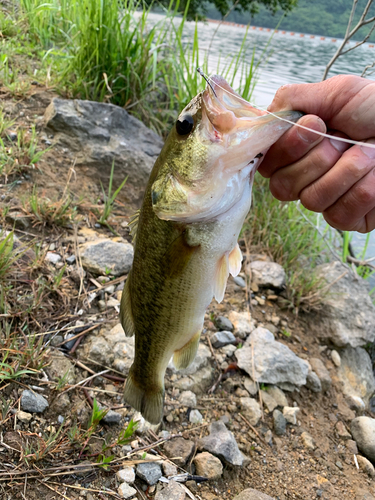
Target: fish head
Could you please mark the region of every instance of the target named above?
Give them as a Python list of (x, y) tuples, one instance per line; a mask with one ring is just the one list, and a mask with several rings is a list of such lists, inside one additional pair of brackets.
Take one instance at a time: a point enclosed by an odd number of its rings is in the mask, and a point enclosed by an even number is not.
[(252, 182), (255, 172), (267, 150), (293, 125), (278, 118), (294, 122), (303, 115), (297, 111), (282, 111), (271, 115), (255, 108), (235, 92), (223, 78), (216, 75), (210, 79), (210, 84), (188, 104), (179, 116), (167, 139), (159, 158), (159, 165), (151, 190), (153, 210), (160, 219), (189, 223), (213, 220), (230, 209), (240, 199), (245, 188)]

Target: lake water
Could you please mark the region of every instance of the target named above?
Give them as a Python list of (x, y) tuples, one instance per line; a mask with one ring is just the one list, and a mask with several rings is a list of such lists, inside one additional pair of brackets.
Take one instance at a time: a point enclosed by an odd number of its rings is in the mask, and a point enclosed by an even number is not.
[[(309, 83), (321, 81), (326, 66), (337, 49), (341, 41), (326, 37), (322, 39), (318, 36), (312, 37), (308, 34), (285, 32), (272, 33), (264, 29), (250, 27), (247, 36), (245, 58), (250, 63), (255, 46), (255, 60), (262, 60), (257, 76), (257, 81), (252, 100), (257, 106), (266, 107), (271, 102), (275, 93), (280, 86), (289, 83)], [(239, 52), (247, 27), (235, 25), (221, 24), (219, 28), (217, 23), (210, 22), (198, 23), (199, 47), (202, 54), (202, 62), (209, 49), (208, 60), (209, 73), (217, 73), (219, 61), (223, 65)], [(333, 66), (328, 76), (333, 76), (337, 74), (351, 74), (360, 75), (366, 66), (372, 64), (375, 60), (375, 47), (371, 44), (364, 44), (338, 59)], [(192, 40), (195, 28), (195, 22), (186, 22), (184, 30), (185, 42)], [(354, 232), (353, 239), (353, 244), (358, 252), (362, 248), (366, 237)], [(373, 232), (366, 257), (375, 256), (375, 235)], [(151, 13), (149, 18), (150, 24), (162, 20), (162, 15)], [(375, 80), (375, 74), (367, 78)], [(351, 42), (348, 47), (353, 46), (356, 42)], [(265, 48), (267, 56), (263, 57)], [(235, 81), (235, 87), (240, 83)]]

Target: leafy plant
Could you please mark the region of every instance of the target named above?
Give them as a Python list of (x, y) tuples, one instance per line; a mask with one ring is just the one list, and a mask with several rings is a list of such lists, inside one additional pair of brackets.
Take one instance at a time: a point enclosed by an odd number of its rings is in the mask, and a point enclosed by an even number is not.
[(103, 196), (104, 200), (104, 206), (102, 210), (99, 218), (98, 223), (106, 226), (113, 231), (107, 222), (113, 210), (113, 206), (116, 199), (118, 195), (126, 183), (127, 177), (123, 180), (119, 187), (112, 193), (113, 178), (114, 172), (114, 161), (112, 164), (110, 177), (109, 179), (108, 194), (105, 193), (103, 186), (102, 187)]

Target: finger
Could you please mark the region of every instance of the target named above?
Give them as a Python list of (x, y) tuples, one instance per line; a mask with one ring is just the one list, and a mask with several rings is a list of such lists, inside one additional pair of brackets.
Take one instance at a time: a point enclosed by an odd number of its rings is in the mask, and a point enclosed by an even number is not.
[(375, 103), (375, 83), (360, 77), (352, 75), (338, 75), (322, 82), (311, 84), (296, 84), (283, 86), (277, 92), (273, 101), (269, 107), (270, 111), (288, 110), (292, 109), (320, 116), (327, 124), (329, 128), (340, 130), (356, 140), (365, 139), (375, 135), (375, 126), (373, 118), (373, 111)]
[[(300, 198), (303, 205), (310, 210), (317, 212), (323, 212), (335, 203), (359, 181), (369, 173), (375, 166), (375, 149), (366, 148), (361, 146), (354, 146), (347, 150), (331, 169), (324, 175), (301, 191)], [(375, 140), (370, 140), (372, 144)]]
[(272, 176), (270, 182), (270, 189), (273, 195), (278, 199), (282, 201), (290, 201), (299, 199), (301, 192), (328, 172), (336, 163), (340, 158), (344, 151), (349, 148), (349, 145), (343, 142), (325, 138), (321, 143), (316, 146), (302, 158), (296, 162), (275, 172)]
[[(281, 167), (293, 163), (301, 158), (317, 144), (322, 141), (323, 137), (310, 130), (303, 129), (297, 126), (293, 126), (270, 148), (260, 166), (259, 171), (264, 177), (268, 178), (277, 170)], [(298, 125), (303, 125), (304, 127), (324, 133), (326, 132), (326, 127), (323, 121), (318, 117), (314, 115), (308, 115), (303, 117), (298, 121)]]
[(346, 193), (338, 199), (338, 201), (323, 212), (324, 217), (330, 225), (338, 229), (352, 231), (367, 232), (373, 229), (372, 224), (375, 223), (375, 165), (371, 170)]

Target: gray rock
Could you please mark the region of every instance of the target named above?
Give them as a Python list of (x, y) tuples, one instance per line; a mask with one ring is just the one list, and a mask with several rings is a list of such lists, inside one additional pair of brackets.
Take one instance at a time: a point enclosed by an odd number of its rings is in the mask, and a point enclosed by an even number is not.
[(243, 465), (245, 458), (239, 449), (236, 441), (233, 435), (226, 427), (222, 421), (215, 421), (210, 426), (210, 432), (209, 436), (204, 437), (199, 440), (199, 448), (207, 451), (231, 464), (240, 466)]
[(185, 500), (186, 496), (185, 490), (182, 485), (175, 481), (170, 480), (167, 486), (160, 491), (157, 492), (155, 496), (155, 500)]
[(233, 277), (233, 281), (234, 281), (236, 285), (242, 288), (246, 288), (246, 281), (240, 276), (235, 276), (237, 277)]
[(46, 373), (52, 380), (56, 381), (63, 378), (67, 384), (75, 384), (75, 370), (74, 366), (66, 356), (57, 350), (53, 350), (50, 357), (50, 364), (46, 368)]
[(203, 422), (203, 417), (199, 410), (198, 410), (194, 409), (196, 410), (192, 410), (189, 415), (189, 421), (194, 424), (199, 424)]
[(298, 357), (286, 346), (279, 342), (275, 341), (273, 334), (267, 330), (262, 328), (256, 328), (251, 334), (241, 349), (237, 349), (235, 353), (239, 367), (244, 370), (259, 383), (278, 385), (285, 383), (301, 386), (306, 384), (306, 378), (309, 368), (306, 362)]
[(124, 178), (128, 176), (126, 187), (123, 191), (123, 195), (127, 201), (140, 202), (150, 173), (154, 163), (163, 145), (163, 140), (138, 120), (129, 114), (121, 107), (110, 104), (78, 100), (72, 100), (54, 99), (47, 109), (44, 118), (48, 132), (54, 133), (54, 140), (69, 149), (76, 159), (75, 167), (77, 171), (81, 170), (93, 178), (96, 184), (107, 182), (110, 174), (113, 162), (115, 162), (114, 176), (113, 180), (114, 186), (120, 185)]
[(136, 470), (136, 474), (148, 484), (153, 485), (157, 483), (159, 479), (162, 475), (161, 465), (157, 463), (153, 462), (148, 462), (144, 463), (138, 464)]
[(339, 377), (343, 384), (343, 391), (346, 396), (350, 396), (362, 399), (367, 405), (375, 390), (375, 379), (372, 367), (371, 358), (365, 349), (359, 347), (355, 348), (347, 347), (341, 351), (341, 364), (338, 371)]
[(286, 275), (284, 270), (282, 266), (274, 262), (260, 261), (252, 261), (249, 266), (251, 273), (252, 282), (254, 282), (259, 286), (266, 287), (270, 287), (280, 289), (284, 287), (286, 282)]
[(279, 388), (275, 386), (270, 385), (267, 389), (268, 394), (276, 401), (278, 406), (285, 407), (283, 406), (288, 406), (288, 401), (283, 391)]
[(193, 408), (197, 405), (197, 401), (196, 396), (192, 391), (183, 391), (180, 395), (179, 400), (182, 405)]
[(256, 383), (250, 378), (249, 377), (245, 377), (244, 384), (245, 389), (248, 391), (251, 396), (255, 396), (258, 392), (258, 387)]
[(66, 260), (67, 264), (69, 265), (73, 265), (76, 261), (76, 256), (74, 255), (72, 255), (66, 258)]
[(116, 476), (120, 481), (125, 482), (129, 484), (133, 484), (135, 480), (135, 471), (133, 467), (129, 466), (122, 469), (120, 469), (116, 474)]
[(62, 260), (62, 258), (59, 254), (52, 252), (47, 252), (45, 256), (45, 260), (53, 264), (56, 264)]
[(336, 367), (340, 367), (341, 363), (341, 359), (340, 355), (336, 350), (332, 350), (331, 353), (331, 358)]
[(278, 405), (278, 403), (276, 401), (268, 391), (269, 390), (260, 390), (259, 392), (261, 396), (262, 401), (268, 410), (269, 412), (273, 412), (273, 411)]
[(119, 243), (108, 239), (88, 243), (84, 248), (81, 255), (82, 264), (85, 269), (96, 274), (104, 274), (108, 273), (113, 276), (120, 276), (126, 274), (130, 271), (133, 260), (133, 256), (134, 252), (133, 247), (130, 243), (126, 242)]
[(196, 455), (194, 459), (194, 464), (196, 468), (196, 474), (207, 478), (212, 480), (216, 480), (220, 478), (223, 472), (223, 466), (221, 462), (218, 458), (207, 452), (203, 452)]
[(369, 295), (370, 284), (339, 262), (319, 265), (317, 269), (318, 274), (326, 283), (330, 284), (329, 295), (325, 300), (324, 310), (317, 315), (311, 315), (309, 325), (310, 333), (328, 343), (332, 343), (339, 348), (349, 345), (353, 347), (359, 347), (375, 340), (375, 308)]
[(255, 399), (248, 397), (241, 397), (240, 400), (241, 407), (244, 411), (244, 415), (250, 423), (251, 425), (256, 426), (261, 418), (262, 414), (259, 403)]
[(309, 433), (305, 432), (304, 431), (301, 435), (301, 439), (304, 446), (306, 448), (313, 451), (316, 447), (314, 441), (312, 437)]
[(375, 419), (366, 416), (362, 416), (354, 419), (351, 423), (351, 433), (353, 437), (357, 444), (358, 448), (367, 458), (373, 462), (375, 461)]
[(173, 460), (177, 465), (183, 467), (189, 460), (194, 451), (195, 445), (193, 441), (187, 440), (181, 437), (179, 438), (173, 439), (163, 444), (165, 454), (170, 458), (179, 457)]
[(375, 469), (372, 463), (364, 457), (363, 457), (359, 455), (357, 457), (357, 461), (359, 466), (361, 470), (366, 473), (371, 477), (375, 477)]
[(237, 495), (232, 499), (235, 500), (276, 500), (268, 495), (251, 488), (250, 488), (243, 491), (238, 495)]
[(198, 395), (203, 394), (209, 388), (212, 383), (213, 369), (209, 366), (205, 366), (197, 371), (197, 372), (189, 376), (185, 376), (178, 380), (174, 384), (176, 388), (178, 388), (182, 391), (191, 391)]
[(45, 409), (49, 407), (48, 401), (42, 396), (29, 390), (23, 390), (21, 397), (21, 406), (24, 411), (34, 413), (42, 413)]
[(178, 470), (176, 466), (173, 464), (167, 461), (163, 461), (162, 464), (162, 466), (163, 472), (166, 478), (174, 476), (178, 474)]
[(336, 424), (335, 428), (337, 436), (341, 439), (346, 440), (351, 440), (352, 436), (351, 435), (347, 430), (343, 422), (339, 421)]
[(130, 486), (128, 483), (124, 482), (119, 486), (118, 491), (118, 492), (121, 498), (127, 499), (131, 499), (132, 498), (137, 494), (137, 490)]
[(283, 413), (276, 409), (273, 413), (273, 423), (274, 431), (276, 435), (284, 435), (286, 432), (286, 420), (283, 414)]
[(301, 410), (297, 407), (291, 407), (285, 406), (283, 409), (283, 415), (288, 424), (295, 425), (297, 425), (297, 416)]
[(306, 387), (312, 391), (313, 392), (318, 393), (322, 391), (322, 385), (320, 380), (317, 374), (313, 371), (309, 371), (309, 372), (306, 379)]
[(332, 382), (330, 375), (327, 369), (321, 359), (317, 358), (312, 358), (309, 360), (313, 371), (315, 372), (319, 379), (321, 384), (322, 390), (324, 392), (326, 392), (331, 388)]
[(113, 425), (121, 423), (122, 415), (110, 409), (101, 421), (108, 425)]
[(100, 330), (100, 332), (94, 331), (86, 341), (82, 348), (83, 352), (83, 358), (89, 358), (106, 366), (112, 365), (117, 370), (127, 375), (134, 358), (135, 349), (134, 344), (134, 336), (130, 337), (126, 337), (124, 332), (120, 323), (109, 330), (105, 327)]
[(236, 342), (236, 339), (234, 335), (229, 331), (222, 330), (213, 334), (210, 339), (211, 343), (214, 348), (220, 348), (229, 344), (232, 344)]
[(5, 219), (9, 224), (13, 225), (17, 228), (21, 229), (26, 230), (30, 227), (30, 219), (22, 212), (16, 211), (12, 211), (7, 214), (6, 213)]
[(215, 321), (215, 323), (216, 327), (220, 330), (224, 330), (232, 332), (233, 330), (233, 324), (227, 318), (222, 316), (218, 316)]
[(242, 339), (246, 339), (251, 332), (255, 329), (255, 323), (248, 312), (231, 311), (229, 314), (229, 319), (233, 325), (235, 332), (238, 337)]

